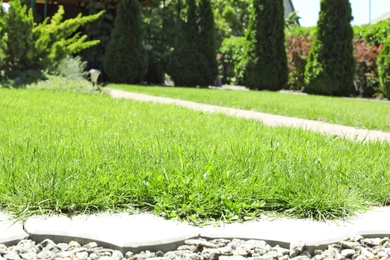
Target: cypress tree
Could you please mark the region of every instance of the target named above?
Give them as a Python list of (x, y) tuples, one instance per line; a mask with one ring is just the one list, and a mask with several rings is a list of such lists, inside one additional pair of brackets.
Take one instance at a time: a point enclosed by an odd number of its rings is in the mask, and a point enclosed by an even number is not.
[[(168, 72), (175, 83), (176, 86), (196, 86), (199, 75), (197, 69), (199, 58), (198, 44), (197, 44), (199, 33), (197, 23), (197, 9), (195, 0), (187, 0), (187, 21), (184, 21), (182, 18), (178, 17), (177, 37), (175, 43), (174, 50), (171, 55), (168, 66)], [(179, 13), (181, 8), (179, 5), (178, 11)]]
[(317, 26), (317, 34), (308, 56), (307, 64), (305, 70), (305, 84), (304, 91), (308, 93), (325, 95), (344, 96), (348, 96), (356, 92), (353, 81), (355, 72), (355, 61), (353, 55), (353, 31), (350, 23), (353, 18), (350, 4), (348, 0), (321, 0), (321, 9)]
[(247, 40), (247, 44), (244, 55), (243, 63), (243, 83), (251, 89), (256, 89), (279, 90), (286, 86), (288, 78), (287, 58), (284, 43), (284, 9), (283, 0), (253, 0), (253, 8), (250, 17), (249, 25), (246, 36)]
[(201, 0), (199, 7), (199, 44), (198, 44), (200, 53), (199, 58), (198, 66), (199, 70), (199, 80), (198, 85), (204, 86), (213, 85), (215, 80), (218, 73), (218, 65), (216, 59), (216, 48), (215, 27), (213, 11), (212, 9), (210, 0)]
[(117, 5), (116, 16), (111, 37), (107, 45), (104, 61), (104, 70), (110, 79), (111, 81), (119, 83), (140, 83), (146, 73), (147, 67), (147, 55), (143, 44), (144, 34), (142, 26), (141, 8), (138, 0), (120, 0)]
[(216, 51), (214, 18), (210, 0), (201, 0), (198, 8), (195, 0), (187, 0), (187, 17), (186, 22), (178, 16), (178, 23), (176, 39), (174, 50), (171, 55), (168, 67), (168, 72), (177, 86), (205, 86), (212, 85), (218, 72), (218, 66), (216, 60)]

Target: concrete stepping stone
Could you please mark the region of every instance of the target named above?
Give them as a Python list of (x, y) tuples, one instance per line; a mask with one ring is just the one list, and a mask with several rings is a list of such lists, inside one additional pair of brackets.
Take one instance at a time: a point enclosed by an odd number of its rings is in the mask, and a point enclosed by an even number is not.
[(139, 252), (143, 250), (158, 250), (162, 247), (168, 250), (174, 250), (187, 239), (199, 236), (199, 229), (188, 224), (172, 221), (150, 214), (142, 214), (130, 215), (125, 213), (113, 214), (102, 213), (94, 215), (81, 215), (72, 217), (62, 216), (40, 216), (28, 218), (25, 224), (25, 230), (30, 234), (30, 238), (36, 241), (41, 241), (47, 238), (52, 240), (57, 243), (75, 240), (82, 244), (86, 244), (93, 241), (97, 242), (100, 246), (109, 247), (124, 252), (128, 251)]
[(24, 231), (23, 227), (23, 224), (19, 221), (15, 221), (13, 217), (10, 214), (3, 212), (0, 211), (0, 244), (10, 245), (16, 243), (21, 240), (28, 237), (28, 234)]

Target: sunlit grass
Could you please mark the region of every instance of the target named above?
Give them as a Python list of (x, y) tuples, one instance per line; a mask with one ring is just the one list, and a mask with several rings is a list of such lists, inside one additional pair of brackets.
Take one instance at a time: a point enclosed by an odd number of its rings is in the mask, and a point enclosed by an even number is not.
[(278, 211), (298, 217), (313, 217), (318, 219), (343, 217), (369, 205), (383, 205), (390, 201), (388, 156), (390, 147), (387, 143), (373, 142), (364, 144), (296, 129), (267, 127), (256, 121), (238, 119), (218, 114), (208, 114), (174, 106), (113, 99), (107, 96), (84, 94), (66, 91), (38, 89), (24, 90), (0, 89), (0, 202), (3, 207), (19, 214), (32, 214), (46, 212), (76, 213), (96, 211), (141, 209), (150, 210), (170, 218), (187, 219), (196, 222), (211, 219), (233, 219), (257, 216), (266, 211)]
[(364, 99), (329, 97), (309, 95), (288, 94), (275, 92), (259, 91), (225, 91), (210, 89), (142, 86), (111, 84), (109, 88), (115, 88), (158, 96), (169, 97), (216, 105), (245, 109), (269, 113), (322, 121), (352, 126), (360, 128), (381, 130), (390, 132), (390, 102)]

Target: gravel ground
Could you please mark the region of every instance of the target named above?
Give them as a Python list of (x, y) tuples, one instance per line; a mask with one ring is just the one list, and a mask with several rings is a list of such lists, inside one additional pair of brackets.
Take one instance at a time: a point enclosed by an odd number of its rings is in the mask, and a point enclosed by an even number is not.
[(186, 240), (184, 244), (179, 246), (177, 250), (168, 252), (160, 251), (155, 252), (143, 251), (139, 253), (130, 252), (122, 252), (108, 248), (101, 247), (95, 242), (91, 242), (85, 245), (81, 245), (75, 241), (57, 244), (50, 240), (46, 239), (39, 243), (29, 240), (22, 240), (18, 244), (9, 246), (0, 245), (0, 260), (13, 260), (24, 259), (28, 260), (41, 259), (61, 259), (108, 260), (131, 259), (137, 260), (152, 259), (161, 260), (182, 259), (205, 260), (213, 259), (230, 260), (250, 259), (255, 260), (285, 260), (292, 259), (296, 260), (317, 259), (354, 259), (359, 260), (390, 259), (390, 241), (388, 237), (382, 238), (365, 238), (359, 235), (356, 235), (348, 240), (330, 245), (324, 250), (317, 249), (312, 252), (307, 251), (304, 242), (299, 242), (291, 245), (290, 248), (283, 248), (277, 245), (273, 247), (261, 240), (216, 239), (208, 240), (203, 238)]

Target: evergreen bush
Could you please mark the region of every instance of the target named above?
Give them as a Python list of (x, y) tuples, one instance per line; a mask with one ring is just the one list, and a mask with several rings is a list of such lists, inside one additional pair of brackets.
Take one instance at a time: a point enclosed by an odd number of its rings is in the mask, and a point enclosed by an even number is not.
[[(186, 21), (179, 16), (178, 17), (177, 36), (174, 48), (169, 60), (167, 71), (170, 75), (176, 86), (197, 86), (199, 75), (198, 71), (199, 51), (198, 38), (199, 34), (197, 20), (198, 20), (197, 13), (197, 8), (195, 0), (188, 0), (186, 8), (187, 14)], [(178, 13), (182, 12), (179, 5)]]
[(6, 21), (5, 19), (7, 14), (2, 5), (0, 0), (0, 78), (1, 76), (1, 70), (4, 69), (6, 54), (5, 30)]
[(378, 61), (378, 65), (379, 77), (381, 89), (385, 96), (388, 98), (390, 97), (390, 40), (389, 40), (384, 43), (384, 44), (383, 48), (379, 55)]
[[(216, 59), (215, 25), (210, 0), (202, 0), (198, 7), (195, 0), (188, 0), (186, 4), (187, 6), (186, 10), (187, 16), (185, 20), (178, 16), (178, 22), (176, 42), (168, 64), (168, 72), (177, 86), (207, 86), (213, 84), (218, 72), (218, 67)], [(180, 7), (178, 11), (180, 13)]]
[(358, 26), (354, 26), (354, 32), (355, 38), (361, 38), (365, 40), (370, 46), (374, 45), (378, 46), (386, 41), (390, 34), (390, 18), (383, 20), (375, 24), (369, 24)]
[(25, 70), (33, 67), (33, 59), (35, 54), (33, 34), (34, 20), (32, 10), (23, 5), (20, 0), (14, 0), (10, 2), (10, 7), (6, 15), (3, 10), (1, 15), (5, 15), (2, 19), (4, 24), (2, 25), (1, 32), (2, 39), (1, 43), (5, 49), (5, 56), (3, 59), (3, 68), (5, 71), (18, 70)]
[(244, 53), (246, 40), (245, 37), (238, 37), (232, 36), (224, 39), (220, 48), (219, 52), (222, 56), (222, 66), (220, 74), (223, 76), (223, 82), (228, 84), (232, 83), (236, 84), (240, 84), (242, 81), (242, 72), (239, 67), (239, 65), (242, 61), (243, 55)]
[(321, 9), (317, 26), (317, 31), (315, 40), (309, 54), (307, 64), (305, 70), (305, 86), (304, 91), (313, 94), (341, 96), (349, 96), (357, 93), (354, 86), (355, 66), (355, 61), (353, 55), (353, 31), (350, 23), (352, 19), (351, 8), (350, 4), (348, 0), (321, 0)]
[(87, 74), (86, 70), (87, 62), (83, 61), (80, 56), (72, 57), (73, 56), (68, 56), (64, 58), (64, 59), (60, 61), (55, 69), (55, 72), (64, 77), (75, 80), (81, 80), (86, 78)]
[(58, 11), (50, 20), (49, 24), (49, 17), (42, 24), (34, 25), (33, 19), (32, 10), (21, 4), (21, 0), (15, 0), (10, 2), (11, 8), (6, 12), (0, 8), (0, 69), (4, 70), (10, 75), (17, 71), (46, 69), (55, 67), (58, 63), (68, 55), (75, 54), (83, 50), (99, 43), (99, 41), (87, 41), (87, 35), (82, 35), (76, 31), (83, 25), (99, 18), (102, 13), (91, 16), (82, 16), (81, 14), (75, 18), (63, 21), (64, 9), (60, 5)]
[(307, 62), (307, 58), (311, 47), (313, 42), (313, 36), (302, 35), (304, 36), (297, 35), (291, 36), (291, 35), (286, 37), (286, 48), (289, 71), (288, 85), (290, 89), (302, 90), (304, 83), (304, 79), (305, 67)]
[(114, 16), (112, 12), (108, 7), (111, 1), (112, 0), (104, 0), (102, 1), (90, 3), (89, 10), (91, 14), (95, 14), (104, 11), (101, 17), (97, 20), (92, 22), (85, 25), (85, 31), (89, 39), (94, 40), (99, 40), (100, 43), (87, 49), (81, 53), (81, 57), (88, 62), (88, 68), (95, 68), (103, 71), (103, 66), (104, 54), (108, 43), (110, 38), (111, 31), (113, 27), (114, 23)]
[(279, 90), (283, 88), (287, 85), (288, 73), (284, 33), (284, 11), (283, 0), (253, 0), (253, 9), (250, 17), (250, 21), (246, 37), (247, 43), (242, 66), (244, 70), (244, 76), (243, 80), (244, 84), (251, 89), (256, 89)]
[(117, 3), (116, 15), (113, 29), (106, 50), (104, 61), (104, 71), (112, 82), (121, 83), (140, 83), (147, 71), (147, 56), (144, 44), (144, 31), (142, 27), (143, 19), (142, 21), (141, 7), (138, 0), (122, 0)]
[(369, 46), (367, 42), (362, 39), (354, 40), (354, 55), (356, 62), (356, 67), (355, 84), (360, 96), (365, 97), (373, 97), (380, 87), (379, 81), (379, 77), (377, 65), (377, 61), (379, 54), (382, 49), (382, 43), (378, 47), (375, 45)]
[(83, 35), (76, 30), (88, 23), (95, 21), (100, 18), (103, 12), (94, 15), (84, 16), (80, 14), (76, 17), (71, 19), (63, 20), (65, 12), (63, 6), (59, 6), (58, 11), (50, 19), (46, 18), (42, 23), (37, 25), (33, 30), (34, 40), (34, 55), (35, 63), (39, 64), (41, 68), (46, 68), (61, 61), (69, 55), (73, 55), (93, 46), (99, 44), (100, 40), (88, 40), (88, 35)]
[(218, 66), (216, 58), (216, 47), (215, 28), (213, 11), (211, 5), (211, 0), (201, 0), (199, 6), (199, 39), (198, 37), (199, 45), (199, 59), (198, 63), (199, 73), (199, 78), (197, 84), (201, 86), (206, 86), (213, 85), (215, 80), (218, 73)]

